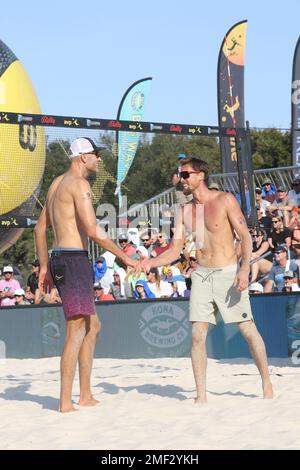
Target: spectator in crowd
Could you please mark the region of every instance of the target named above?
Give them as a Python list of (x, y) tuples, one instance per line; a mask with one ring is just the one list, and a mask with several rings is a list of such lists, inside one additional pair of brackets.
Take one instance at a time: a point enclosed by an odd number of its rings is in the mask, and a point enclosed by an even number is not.
[(195, 256), (190, 254), (187, 266), (183, 269), (182, 273), (185, 278), (190, 278), (192, 273), (197, 269), (197, 260)]
[(292, 188), (288, 193), (288, 197), (289, 199), (294, 201), (296, 207), (299, 208), (300, 206), (300, 178), (298, 177), (297, 177), (293, 180), (292, 184)]
[(144, 272), (138, 273), (140, 274), (135, 274), (133, 273), (133, 269), (129, 266), (127, 266), (126, 271), (126, 276), (124, 279), (124, 286), (125, 294), (126, 298), (133, 298), (136, 282), (139, 280), (147, 280)]
[(24, 289), (20, 288), (18, 289), (16, 289), (14, 293), (15, 304), (13, 305), (17, 306), (30, 305), (30, 303), (25, 297), (25, 293)]
[(169, 248), (170, 244), (168, 243), (168, 239), (166, 234), (164, 232), (160, 232), (158, 236), (158, 246), (157, 246), (153, 249), (151, 253), (151, 257), (155, 257), (158, 256), (164, 252)]
[(276, 196), (276, 190), (275, 186), (271, 181), (270, 179), (266, 179), (263, 183), (262, 188), (262, 196), (263, 198), (271, 203), (275, 200)]
[[(174, 287), (176, 292), (177, 291), (178, 291), (180, 296), (183, 296), (183, 292), (185, 291), (186, 287), (185, 279), (178, 268), (176, 266), (172, 265), (173, 266), (166, 266), (162, 268), (163, 278), (163, 280), (169, 282), (171, 285), (174, 293)], [(175, 287), (173, 284), (171, 283), (175, 283)], [(175, 295), (170, 295), (173, 296)]]
[(300, 218), (299, 209), (295, 207), (292, 212), (292, 216), (288, 227), (291, 231), (292, 236), (291, 237), (291, 241), (292, 247), (296, 254), (297, 258), (299, 258), (300, 256)]
[(147, 279), (149, 287), (153, 293), (154, 293), (156, 298), (169, 297), (172, 295), (173, 291), (171, 285), (167, 282), (161, 279), (157, 268), (151, 268), (147, 274)]
[(101, 283), (94, 283), (94, 289), (95, 301), (103, 301), (114, 300), (113, 296), (109, 293), (105, 294), (103, 286), (102, 287)]
[(148, 252), (148, 250), (143, 246), (137, 246), (136, 250), (140, 260), (142, 260), (149, 257)]
[(300, 291), (299, 283), (297, 278), (295, 277), (293, 272), (292, 271), (288, 271), (284, 273), (284, 285), (283, 292), (291, 292)]
[(4, 266), (3, 271), (4, 279), (0, 280), (0, 291), (1, 305), (2, 307), (14, 305), (15, 304), (15, 300), (14, 295), (15, 290), (20, 289), (21, 287), (18, 281), (14, 279), (13, 278), (13, 274), (14, 272), (12, 266)]
[(140, 299), (155, 298), (155, 294), (151, 291), (148, 285), (147, 281), (142, 280), (138, 280), (136, 283), (134, 293), (134, 298), (136, 299)]
[(101, 256), (97, 258), (94, 263), (94, 282), (96, 283), (100, 281), (103, 277), (105, 274), (107, 270), (107, 266), (106, 259), (102, 256)]
[(145, 249), (147, 250), (148, 256), (149, 257), (154, 247), (153, 240), (153, 236), (151, 232), (143, 232), (140, 237), (142, 243)]
[(291, 245), (291, 237), (292, 233), (289, 229), (284, 227), (283, 221), (281, 217), (277, 216), (273, 216), (272, 219), (272, 227), (271, 231), (270, 236), (268, 239), (269, 244), (273, 251), (278, 245), (285, 245), (289, 248)]
[(286, 228), (289, 224), (290, 220), (290, 215), (292, 210), (295, 205), (294, 201), (289, 199), (288, 196), (286, 188), (282, 186), (280, 186), (277, 190), (276, 198), (271, 205), (266, 209), (273, 213), (274, 213), (283, 220), (283, 223)]
[(266, 215), (264, 217), (260, 209), (260, 205), (259, 204), (256, 206), (257, 212), (257, 214), (258, 228), (264, 230), (269, 238), (271, 232), (272, 226), (272, 217), (269, 211), (266, 211)]
[(264, 292), (267, 293), (274, 291), (278, 292), (282, 292), (284, 287), (284, 274), (288, 271), (292, 271), (294, 277), (299, 283), (299, 268), (297, 264), (294, 260), (287, 260), (287, 249), (284, 245), (280, 245), (275, 248), (274, 255), (275, 264), (273, 265), (271, 269), (264, 287)]
[(192, 200), (192, 194), (187, 195), (183, 193), (183, 186), (181, 180), (179, 176), (179, 172), (178, 168), (172, 172), (171, 178), (172, 184), (175, 190), (175, 200), (177, 204), (182, 205)]
[(270, 206), (271, 205), (270, 202), (265, 199), (263, 199), (262, 194), (262, 189), (258, 187), (256, 187), (255, 192), (256, 207), (259, 207), (259, 209), (262, 215), (262, 217), (266, 217), (266, 212)]
[(266, 234), (262, 230), (258, 229), (252, 232), (252, 236), (253, 246), (252, 250), (251, 261), (253, 261), (265, 254), (269, 252), (269, 254), (261, 259), (251, 264), (251, 278), (250, 282), (252, 283), (258, 279), (259, 275), (265, 275), (269, 273), (272, 267), (273, 261), (273, 255), (271, 251), (270, 245), (266, 239)]
[(61, 303), (61, 299), (59, 295), (56, 287), (52, 287), (50, 291), (51, 292), (45, 292), (41, 289), (37, 288), (35, 292), (34, 303), (37, 304), (50, 304)]
[(250, 284), (248, 289), (250, 294), (259, 294), (263, 293), (264, 290), (262, 284), (261, 284), (258, 282), (252, 282), (254, 283)]
[(121, 249), (128, 257), (136, 259), (138, 257), (134, 258), (134, 257), (136, 254), (136, 250), (132, 244), (130, 242), (129, 244), (129, 239), (127, 235), (125, 234), (120, 234), (118, 238), (118, 241)]
[(31, 263), (32, 269), (32, 271), (27, 280), (27, 287), (29, 287), (29, 290), (27, 290), (26, 295), (27, 300), (34, 299), (36, 289), (38, 288), (38, 282), (40, 265), (39, 261), (36, 259)]
[(183, 294), (183, 297), (187, 297), (188, 299), (190, 297), (191, 289), (192, 282), (191, 277), (187, 277), (185, 280), (186, 284), (186, 288)]
[(172, 298), (183, 297), (183, 295), (180, 295), (179, 291), (178, 290), (178, 283), (176, 281), (170, 280), (171, 281), (167, 281), (169, 282), (171, 286), (173, 291), (171, 295), (169, 296)]
[(124, 282), (126, 275), (126, 271), (122, 268), (118, 268), (120, 269), (115, 270), (113, 274), (113, 283), (112, 281), (110, 292), (115, 300), (121, 300), (126, 298), (125, 293)]

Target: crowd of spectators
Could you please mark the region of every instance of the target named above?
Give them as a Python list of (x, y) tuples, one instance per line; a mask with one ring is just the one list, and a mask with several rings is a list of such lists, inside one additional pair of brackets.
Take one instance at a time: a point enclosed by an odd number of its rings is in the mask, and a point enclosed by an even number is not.
[[(250, 231), (253, 247), (249, 280), (249, 293), (256, 294), (275, 292), (290, 292), (299, 291), (300, 241), (300, 178), (296, 177), (290, 190), (282, 186), (275, 187), (271, 181), (266, 180), (262, 186), (255, 189), (258, 226)], [(124, 266), (110, 252), (105, 252), (94, 261), (93, 268), (95, 301), (135, 299), (189, 297), (191, 286), (191, 275), (197, 267), (195, 246), (191, 237), (187, 237), (185, 245), (180, 257), (171, 265), (151, 269), (149, 273), (134, 274), (132, 268)], [(41, 292), (38, 287), (39, 261), (34, 259), (31, 266), (32, 271), (23, 287), (14, 276), (13, 266), (3, 266), (0, 284), (0, 307), (36, 304), (50, 304), (62, 302), (55, 287), (48, 293)], [(119, 234), (118, 243), (121, 249), (130, 257), (139, 260), (149, 257), (156, 257), (168, 249), (172, 235), (172, 228), (169, 237), (165, 232), (147, 227), (139, 231), (133, 240), (129, 231)], [(178, 202), (184, 203), (179, 182), (174, 172), (172, 177), (176, 186)], [(210, 190), (219, 190), (215, 183)], [(240, 241), (236, 240), (237, 254)]]

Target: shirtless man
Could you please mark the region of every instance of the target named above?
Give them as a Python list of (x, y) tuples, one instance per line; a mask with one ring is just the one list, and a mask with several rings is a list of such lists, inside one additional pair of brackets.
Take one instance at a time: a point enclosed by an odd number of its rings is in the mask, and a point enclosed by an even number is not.
[[(101, 160), (98, 148), (90, 138), (78, 138), (71, 143), (70, 152), (71, 165), (68, 171), (54, 180), (48, 192), (46, 203), (35, 228), (35, 239), (38, 257), (40, 263), (39, 288), (45, 291), (55, 283), (61, 297), (66, 321), (66, 335), (64, 347), (61, 359), (61, 386), (59, 411), (64, 412), (75, 411), (72, 402), (72, 389), (77, 361), (79, 365), (80, 391), (79, 406), (92, 406), (98, 403), (92, 396), (90, 382), (94, 350), (97, 336), (100, 330), (100, 323), (95, 310), (92, 272), (92, 268), (88, 258), (88, 237), (105, 249), (116, 255), (120, 260), (129, 265), (135, 266), (137, 262), (129, 258), (106, 234), (97, 224), (92, 202), (90, 185), (86, 179), (89, 175), (97, 171), (98, 165)], [(54, 233), (54, 242), (50, 260), (48, 259), (47, 230), (51, 225)]]
[[(248, 283), (252, 245), (245, 219), (236, 200), (232, 194), (214, 190), (209, 190), (207, 186), (208, 176), (208, 166), (206, 162), (192, 157), (188, 157), (180, 161), (181, 167), (180, 176), (183, 183), (183, 190), (187, 193), (192, 192), (193, 200), (180, 208), (177, 220), (175, 232), (169, 249), (156, 258), (142, 261), (143, 269), (148, 272), (150, 268), (169, 264), (179, 256), (184, 244), (185, 237), (192, 233), (195, 241), (198, 267), (192, 274), (192, 286), (189, 311), (189, 318), (192, 323), (192, 345), (191, 356), (197, 394), (195, 403), (206, 403), (206, 377), (207, 357), (205, 344), (209, 323), (216, 324), (215, 316), (218, 308), (225, 323), (236, 323), (247, 342), (261, 376), (264, 398), (273, 398), (273, 393), (269, 375), (265, 346), (263, 341), (253, 322), (247, 287)], [(241, 262), (239, 267), (236, 251), (234, 245), (234, 230), (239, 237), (241, 246)]]

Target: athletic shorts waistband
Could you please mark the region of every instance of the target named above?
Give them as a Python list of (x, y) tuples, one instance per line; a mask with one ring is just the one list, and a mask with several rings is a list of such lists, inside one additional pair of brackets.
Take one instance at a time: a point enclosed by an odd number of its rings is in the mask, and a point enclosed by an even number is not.
[(237, 271), (238, 267), (237, 263), (232, 265), (217, 267), (207, 267), (199, 265), (197, 266), (196, 271), (200, 271), (207, 272), (217, 271), (228, 272)]
[(83, 256), (88, 257), (88, 252), (87, 250), (77, 249), (67, 249), (59, 248), (57, 249), (53, 249), (51, 253), (51, 257), (70, 256)]

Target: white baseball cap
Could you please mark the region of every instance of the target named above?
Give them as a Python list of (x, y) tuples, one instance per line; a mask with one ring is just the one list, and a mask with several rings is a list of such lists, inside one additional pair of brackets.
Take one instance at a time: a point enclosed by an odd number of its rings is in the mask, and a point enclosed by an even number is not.
[(13, 273), (13, 268), (10, 266), (5, 266), (3, 269), (3, 273), (7, 273), (8, 272)]
[(261, 284), (258, 282), (253, 282), (253, 283), (249, 285), (249, 289), (250, 293), (252, 291), (257, 291), (263, 293), (264, 290), (262, 284)]
[(93, 141), (93, 140), (87, 137), (82, 137), (84, 138), (78, 138), (73, 141), (70, 147), (69, 155), (70, 159), (86, 153), (95, 152), (97, 153), (105, 147), (98, 147)]
[(25, 296), (25, 292), (24, 289), (20, 288), (19, 288), (15, 290), (14, 294), (15, 296), (18, 295), (18, 296), (20, 295)]

